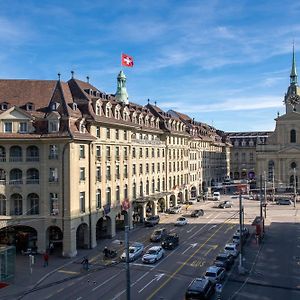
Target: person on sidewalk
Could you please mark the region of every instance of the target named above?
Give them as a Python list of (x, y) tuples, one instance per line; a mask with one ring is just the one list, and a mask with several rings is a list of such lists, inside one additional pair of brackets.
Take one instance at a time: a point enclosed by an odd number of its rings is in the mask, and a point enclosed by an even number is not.
[(89, 268), (89, 261), (87, 257), (84, 257), (81, 263), (83, 265), (83, 269), (87, 271)]
[(53, 254), (54, 250), (54, 244), (51, 242), (49, 245), (50, 254)]
[(49, 256), (47, 252), (46, 251), (43, 255), (44, 265), (44, 267), (48, 266)]

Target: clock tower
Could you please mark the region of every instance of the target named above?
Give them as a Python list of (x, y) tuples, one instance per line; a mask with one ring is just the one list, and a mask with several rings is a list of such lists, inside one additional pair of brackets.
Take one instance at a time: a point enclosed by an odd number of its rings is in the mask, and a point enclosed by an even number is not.
[(292, 70), (291, 68), (290, 79), (290, 84), (288, 88), (287, 92), (285, 95), (284, 102), (286, 106), (286, 113), (288, 113), (294, 111), (300, 112), (300, 89), (298, 85), (298, 79), (296, 67), (296, 61), (294, 47), (293, 45)]

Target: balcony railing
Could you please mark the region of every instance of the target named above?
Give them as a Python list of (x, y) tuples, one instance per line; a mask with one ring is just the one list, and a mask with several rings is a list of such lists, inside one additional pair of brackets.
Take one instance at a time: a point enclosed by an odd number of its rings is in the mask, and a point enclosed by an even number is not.
[(39, 156), (27, 156), (26, 159), (27, 162), (30, 162), (39, 161)]
[(12, 162), (21, 162), (22, 160), (22, 156), (10, 156), (9, 161)]
[(0, 157), (0, 162), (6, 162), (6, 157)]
[(39, 184), (39, 179), (27, 179), (26, 182), (26, 184)]
[(58, 159), (58, 154), (56, 153), (50, 153), (49, 155), (49, 159)]
[(21, 179), (11, 179), (13, 180), (9, 180), (9, 184), (12, 185), (14, 185), (23, 184), (23, 180)]
[(6, 180), (4, 179), (0, 179), (0, 185), (6, 185)]
[(54, 177), (49, 177), (49, 182), (53, 182), (57, 183), (59, 181), (58, 178)]

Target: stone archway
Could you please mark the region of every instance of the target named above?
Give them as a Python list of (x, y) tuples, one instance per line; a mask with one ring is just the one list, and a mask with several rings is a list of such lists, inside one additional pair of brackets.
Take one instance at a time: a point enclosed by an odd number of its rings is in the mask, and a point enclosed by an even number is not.
[(33, 251), (37, 251), (37, 240), (38, 236), (37, 234), (37, 230), (32, 227), (28, 226), (25, 226), (20, 225), (16, 226), (8, 226), (0, 229), (0, 244), (12, 245), (16, 247), (16, 252), (20, 253), (27, 250), (30, 247)]
[(194, 186), (192, 186), (191, 189), (190, 194), (191, 192), (191, 198), (196, 198), (197, 196), (197, 188)]
[(162, 198), (161, 198), (159, 199), (158, 200), (158, 212), (165, 212), (166, 208), (166, 199)]
[[(46, 248), (49, 248), (50, 252), (56, 254), (61, 254), (63, 249), (63, 233), (59, 227), (57, 226), (49, 226), (46, 231)], [(50, 249), (53, 248), (49, 246), (52, 244), (54, 249)]]
[(176, 206), (177, 204), (176, 198), (174, 194), (170, 196), (170, 207)]
[(96, 226), (96, 239), (97, 241), (103, 239), (110, 238), (111, 236), (111, 218), (107, 216), (103, 217), (102, 217), (97, 221)]
[(86, 223), (82, 223), (77, 227), (76, 234), (76, 248), (79, 249), (88, 249), (89, 247), (89, 228), (87, 224)]
[(184, 201), (183, 196), (183, 192), (179, 192), (177, 195), (177, 202), (179, 203), (183, 203)]

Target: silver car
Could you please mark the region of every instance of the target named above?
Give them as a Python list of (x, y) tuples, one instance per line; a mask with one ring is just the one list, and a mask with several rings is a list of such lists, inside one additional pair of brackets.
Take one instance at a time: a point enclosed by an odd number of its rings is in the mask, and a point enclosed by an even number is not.
[(143, 263), (150, 263), (150, 264), (154, 263), (159, 260), (164, 256), (164, 251), (162, 247), (160, 246), (153, 246), (155, 247), (151, 247), (143, 256), (142, 259)]
[(206, 270), (205, 277), (211, 281), (212, 283), (216, 283), (222, 281), (225, 277), (225, 269), (221, 267), (215, 266), (211, 266)]
[[(144, 245), (141, 243), (135, 243), (129, 247), (129, 261), (131, 262), (135, 260), (139, 257), (142, 256), (144, 249)], [(124, 251), (120, 257), (120, 258), (122, 261), (126, 261), (126, 251)]]

